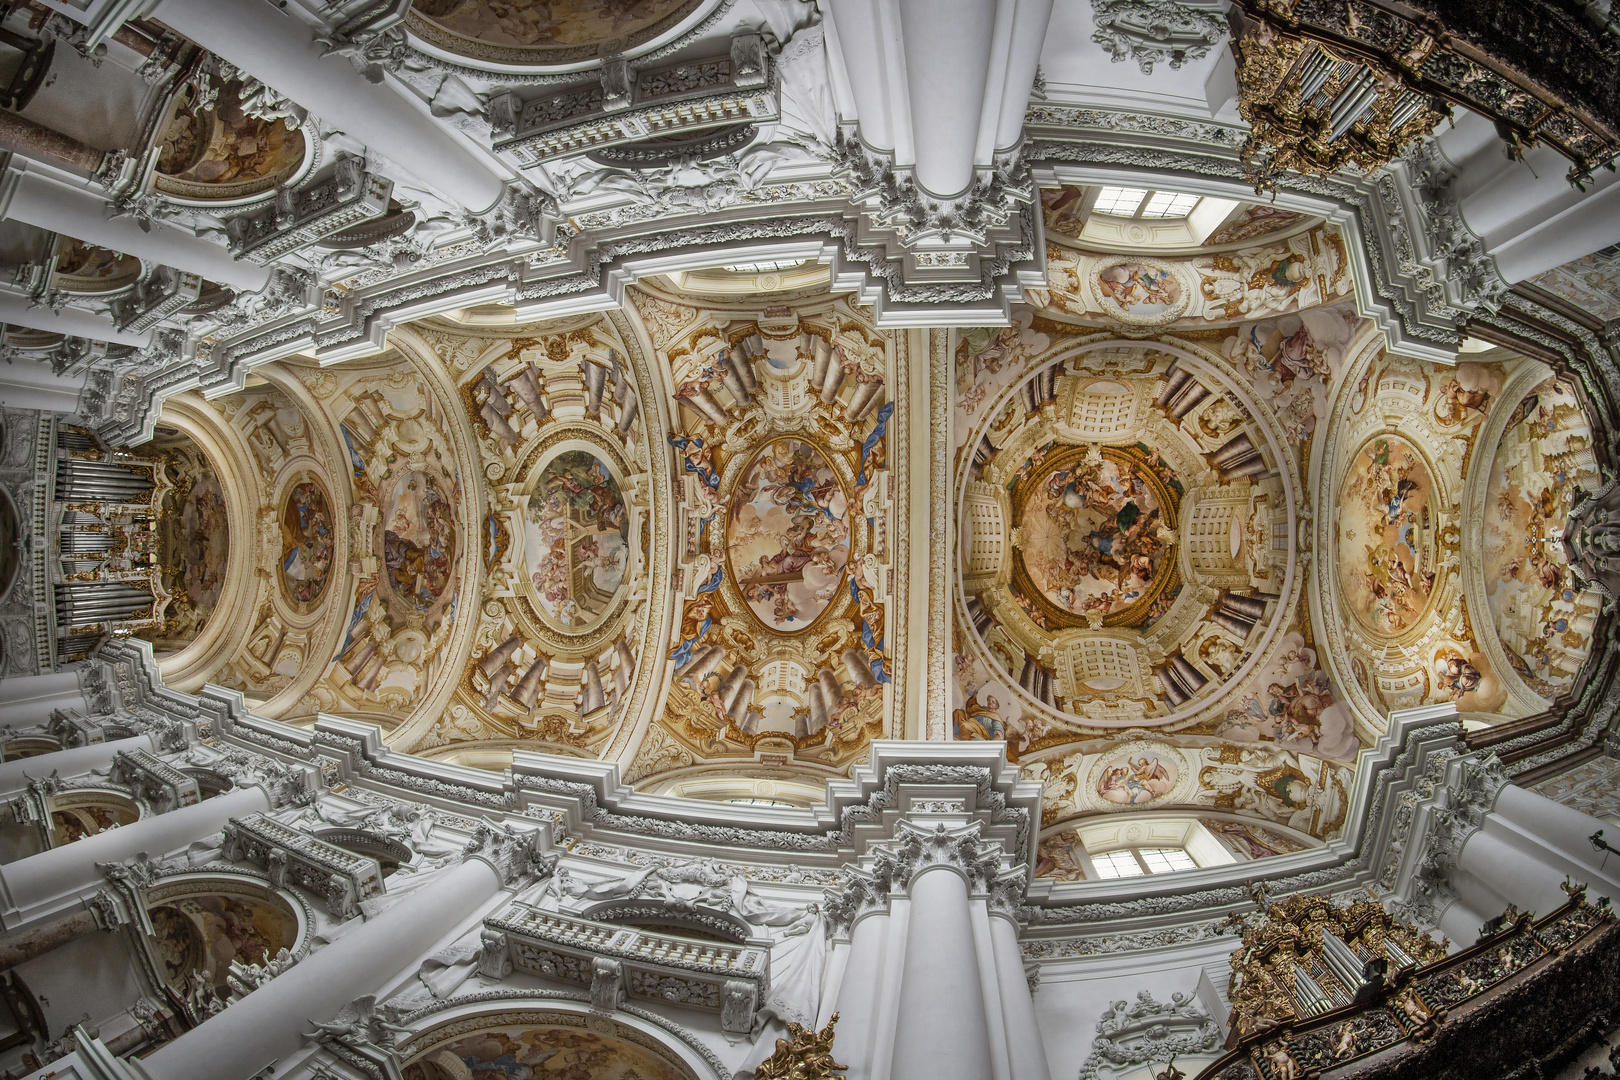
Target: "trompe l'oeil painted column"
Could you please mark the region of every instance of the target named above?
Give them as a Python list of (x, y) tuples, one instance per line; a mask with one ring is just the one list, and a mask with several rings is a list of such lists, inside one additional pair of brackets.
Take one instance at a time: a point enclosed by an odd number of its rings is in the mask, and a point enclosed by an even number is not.
[(834, 995), (840, 1018), (834, 1054), (853, 1080), (1050, 1080), (1011, 916), (1022, 893), (1022, 872), (1006, 870), (1000, 844), (981, 842), (978, 823), (935, 824), (932, 829), (902, 820), (895, 845), (876, 848), (872, 870), (847, 870), (844, 890), (829, 898), (828, 913), (836, 929), (847, 926), (848, 944), (834, 947), (847, 953)]
[(219, 1080), (257, 1075), (261, 1069), (299, 1050), (315, 1022), (328, 1020), (357, 998), (378, 993), (385, 985), (432, 952), (443, 938), (487, 905), (503, 887), (521, 880), (535, 864), (535, 834), (487, 833), (477, 840), (465, 858), (434, 880), (267, 983), (139, 1063), (144, 1074), (154, 1080)]

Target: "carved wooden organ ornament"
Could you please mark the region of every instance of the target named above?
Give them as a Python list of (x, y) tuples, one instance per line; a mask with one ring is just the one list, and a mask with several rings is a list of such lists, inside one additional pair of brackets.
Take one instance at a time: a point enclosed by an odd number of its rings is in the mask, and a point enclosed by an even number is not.
[[(1368, 171), (1385, 165), (1451, 115), (1451, 106), (1462, 106), (1493, 119), (1512, 156), (1542, 141), (1572, 161), (1569, 181), (1581, 185), (1597, 166), (1613, 169), (1620, 146), (1620, 95), (1613, 86), (1620, 55), (1611, 38), (1548, 3), (1516, 5), (1510, 13), (1497, 1), (1467, 6), (1478, 9), (1459, 19), (1448, 9), (1444, 23), (1423, 4), (1328, 3), (1311, 0), (1238, 0), (1229, 12), (1242, 116), (1252, 128), (1241, 154), (1247, 176), (1259, 190), (1272, 187), (1279, 171), (1328, 176), (1349, 164)], [(1607, 71), (1609, 86), (1593, 78)]]

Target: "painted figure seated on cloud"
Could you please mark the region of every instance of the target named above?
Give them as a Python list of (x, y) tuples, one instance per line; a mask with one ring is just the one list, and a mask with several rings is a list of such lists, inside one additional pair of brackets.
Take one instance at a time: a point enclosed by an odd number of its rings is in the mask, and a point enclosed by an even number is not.
[(1234, 703), (1228, 707), (1214, 734), (1236, 741), (1276, 743), (1279, 747), (1338, 760), (1351, 760), (1360, 748), (1349, 704), (1339, 699), (1328, 675), (1317, 668), (1316, 650), (1307, 646), (1301, 633), (1292, 632), (1284, 636), (1277, 654), (1253, 675)]
[(1343, 368), (1347, 348), (1355, 332), (1355, 321), (1349, 312), (1338, 307), (1317, 309), (1247, 324), (1225, 343), (1226, 357), (1248, 376), (1256, 393), (1274, 409), (1290, 439), (1303, 440), (1327, 415), (1329, 389)]

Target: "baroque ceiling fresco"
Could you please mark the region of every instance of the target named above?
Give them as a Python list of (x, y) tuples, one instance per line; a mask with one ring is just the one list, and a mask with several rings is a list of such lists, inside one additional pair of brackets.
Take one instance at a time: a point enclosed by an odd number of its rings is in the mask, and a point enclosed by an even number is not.
[[(1573, 575), (1558, 537), (1569, 514), (1601, 486), (1579, 387), (1538, 361), (1480, 344), (1451, 366), (1396, 355), (1358, 303), (1338, 226), (1286, 210), (1214, 200), (1181, 218), (1093, 225), (1095, 192), (1065, 186), (1042, 192), (1052, 288), (1030, 291), (1005, 326), (881, 331), (853, 295), (831, 292), (814, 268), (716, 270), (641, 280), (618, 309), (523, 324), (508, 309), (478, 308), (397, 328), (377, 356), (325, 367), (300, 359), (264, 365), (240, 392), (212, 401), (182, 394), (164, 408), (173, 494), (162, 534), (188, 607), (154, 642), (172, 679), (240, 689), (258, 712), (301, 723), (332, 714), (378, 724), (390, 745), (447, 761), (501, 770), (517, 748), (618, 762), (623, 780), (649, 792), (807, 803), (865, 759), (873, 738), (996, 740), (1047, 790), (1039, 872), (1060, 881), (1083, 876), (1082, 832), (1107, 825), (1198, 833), (1235, 861), (1290, 853), (1340, 837), (1354, 796), (1356, 760), (1398, 708), (1453, 701), (1471, 727), (1535, 714), (1574, 684), (1602, 598)], [(432, 18), (483, 19), (469, 2)], [(467, 1062), (490, 1046), (438, 1050)], [(930, 639), (929, 604), (946, 613)]]

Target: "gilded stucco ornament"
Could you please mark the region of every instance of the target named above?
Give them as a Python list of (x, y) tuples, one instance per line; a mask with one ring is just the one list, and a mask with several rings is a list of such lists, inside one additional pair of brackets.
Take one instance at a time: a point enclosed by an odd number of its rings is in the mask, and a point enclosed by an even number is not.
[(1401, 69), (1418, 66), (1438, 42), (1425, 34), (1408, 43), (1397, 64), (1298, 34), (1288, 18), (1257, 4), (1234, 13), (1240, 112), (1252, 131), (1240, 152), (1246, 175), (1259, 191), (1273, 186), (1275, 173), (1287, 171), (1318, 175), (1332, 174), (1349, 164), (1368, 172), (1390, 162), (1405, 146), (1429, 132), (1450, 113), (1448, 108), (1402, 82)]

